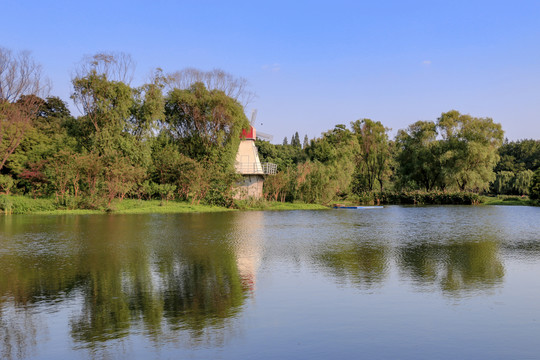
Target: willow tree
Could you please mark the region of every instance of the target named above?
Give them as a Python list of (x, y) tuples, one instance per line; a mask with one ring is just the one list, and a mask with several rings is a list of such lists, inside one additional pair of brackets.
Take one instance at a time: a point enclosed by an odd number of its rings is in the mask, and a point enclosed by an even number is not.
[(460, 114), (456, 109), (442, 114), (438, 119), (437, 126), (441, 132), (443, 148), (441, 159), (445, 173), (444, 176), (461, 190), (485, 190), (489, 187), (489, 183), (495, 180), (495, 174), (493, 170), (499, 159), (498, 149), (503, 144), (504, 133), (500, 124), (494, 123), (491, 118), (478, 118)]
[(309, 169), (310, 173), (300, 177), (308, 179), (311, 183), (305, 183), (300, 188), (307, 189), (314, 194), (314, 190), (320, 191), (318, 195), (301, 194), (303, 197), (308, 196), (310, 202), (315, 202), (322, 198), (325, 203), (339, 196), (347, 194), (350, 190), (355, 168), (355, 157), (358, 152), (358, 144), (354, 136), (353, 132), (347, 129), (346, 125), (338, 124), (331, 130), (324, 133), (322, 137), (312, 141), (309, 147), (305, 149), (308, 157), (312, 160), (313, 164), (309, 166), (304, 166), (304, 171)]

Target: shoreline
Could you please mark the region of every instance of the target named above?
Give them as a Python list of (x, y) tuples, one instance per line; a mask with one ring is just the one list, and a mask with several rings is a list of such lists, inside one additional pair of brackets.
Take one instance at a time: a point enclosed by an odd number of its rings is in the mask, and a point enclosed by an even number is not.
[[(54, 199), (42, 198), (35, 199), (18, 195), (0, 195), (0, 215), (84, 215), (107, 214), (153, 214), (200, 213), (240, 211), (277, 211), (300, 210), (327, 210), (333, 207), (317, 204), (259, 201), (242, 201), (237, 203), (237, 208), (229, 208), (211, 205), (199, 205), (188, 202), (171, 201), (127, 199), (113, 203), (110, 209), (61, 209)], [(483, 196), (481, 203), (474, 206), (535, 206), (529, 199), (513, 197), (505, 198)], [(418, 204), (415, 206), (444, 205), (442, 204)], [(410, 205), (408, 204), (380, 204), (384, 205)]]

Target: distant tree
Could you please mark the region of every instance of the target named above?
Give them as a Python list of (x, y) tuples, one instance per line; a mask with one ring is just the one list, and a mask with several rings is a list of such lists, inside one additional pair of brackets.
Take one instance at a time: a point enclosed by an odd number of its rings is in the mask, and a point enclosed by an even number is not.
[(298, 132), (297, 132), (292, 136), (291, 145), (296, 148), (301, 148), (301, 146), (302, 146), (300, 141)]
[(526, 170), (536, 171), (536, 169), (540, 168), (540, 140), (527, 139), (523, 140), (509, 142), (507, 139), (499, 149), (499, 153), (500, 159), (495, 169), (496, 172), (505, 171), (509, 171), (516, 172)]
[(283, 145), (288, 145), (288, 141), (286, 136), (283, 141)]
[(307, 134), (306, 134), (303, 141), (303, 145), (302, 148), (305, 149), (309, 146), (309, 140)]

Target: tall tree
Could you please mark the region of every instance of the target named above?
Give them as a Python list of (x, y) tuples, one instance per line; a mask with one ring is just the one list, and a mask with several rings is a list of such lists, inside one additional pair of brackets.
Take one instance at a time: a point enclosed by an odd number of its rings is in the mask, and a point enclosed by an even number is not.
[(131, 88), (124, 80), (129, 79), (131, 63), (127, 55), (119, 55), (97, 54), (87, 59), (85, 64), (80, 66), (76, 77), (72, 80), (74, 88), (72, 98), (80, 108), (84, 115), (78, 119), (75, 131), (82, 145), (87, 151), (94, 152), (101, 156), (110, 153), (119, 153), (131, 159), (132, 163), (145, 167), (149, 165), (151, 152), (149, 138), (156, 127), (158, 121), (163, 120), (164, 102), (162, 93), (163, 79), (159, 70), (151, 82), (138, 88)]
[(375, 122), (369, 119), (363, 119), (350, 123), (359, 145), (359, 152), (356, 165), (356, 175), (365, 179), (367, 186), (367, 190), (372, 191), (375, 185), (375, 181), (379, 181), (379, 188), (382, 193), (385, 182), (389, 175), (390, 149), (387, 132), (389, 129), (385, 128), (379, 121)]
[(437, 124), (443, 139), (443, 151), (441, 157), (446, 178), (457, 185), (460, 190), (484, 190), (489, 187), (489, 183), (495, 180), (495, 174), (493, 170), (499, 159), (498, 149), (503, 143), (504, 134), (500, 124), (494, 123), (491, 118), (478, 118), (460, 114), (456, 109), (442, 114), (438, 119)]
[(305, 149), (309, 146), (309, 140), (307, 134), (306, 134), (303, 141), (303, 145), (302, 148)]

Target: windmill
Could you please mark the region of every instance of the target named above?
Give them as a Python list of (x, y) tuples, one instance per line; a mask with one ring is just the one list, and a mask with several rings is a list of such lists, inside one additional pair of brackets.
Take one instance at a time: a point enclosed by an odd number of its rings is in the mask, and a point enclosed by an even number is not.
[(266, 175), (273, 175), (277, 173), (277, 165), (268, 163), (262, 164), (259, 159), (258, 150), (255, 144), (255, 140), (259, 138), (271, 140), (272, 136), (265, 134), (257, 134), (254, 125), (256, 117), (257, 111), (253, 110), (251, 118), (249, 131), (243, 128), (238, 151), (236, 156), (235, 167), (236, 172), (242, 175), (242, 180), (238, 182), (237, 187), (238, 191), (234, 198), (240, 199), (255, 198), (261, 198), (263, 194), (263, 183)]
[[(256, 139), (257, 138), (271, 142), (273, 139), (273, 135), (257, 131), (256, 135)], [(255, 122), (257, 114), (257, 109), (252, 110), (252, 111), (250, 123), (251, 127), (255, 127)]]

